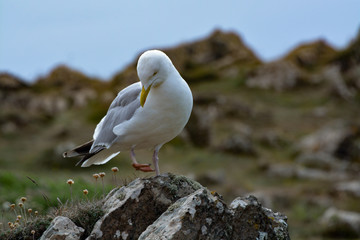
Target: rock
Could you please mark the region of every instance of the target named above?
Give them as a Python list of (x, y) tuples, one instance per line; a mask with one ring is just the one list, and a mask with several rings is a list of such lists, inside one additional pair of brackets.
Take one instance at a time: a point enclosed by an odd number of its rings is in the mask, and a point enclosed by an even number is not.
[(140, 239), (215, 239), (290, 239), (288, 232), (288, 227), (286, 221), (286, 217), (278, 213), (274, 213), (270, 210), (262, 207), (255, 197), (237, 198), (231, 204), (229, 209), (218, 194), (210, 192), (204, 189), (200, 189), (192, 194), (179, 200), (175, 203), (141, 234)]
[(273, 164), (269, 166), (267, 170), (267, 174), (272, 177), (281, 178), (294, 178), (297, 176), (295, 167), (291, 165), (279, 164)]
[(346, 211), (340, 210), (333, 208), (328, 208), (323, 215), (320, 220), (322, 227), (322, 234), (327, 237), (348, 238), (356, 238), (360, 237), (360, 213)]
[(146, 179), (137, 179), (126, 186), (119, 189), (115, 189), (109, 193), (105, 200), (104, 207), (105, 215), (96, 223), (91, 235), (87, 238), (88, 240), (97, 239), (114, 239), (112, 238), (127, 239), (137, 239), (144, 230), (151, 224), (173, 203), (180, 198), (188, 195), (201, 188), (200, 184), (184, 177), (177, 176), (170, 174), (163, 174), (163, 175)]
[(226, 174), (224, 170), (223, 169), (219, 170), (221, 169), (214, 171), (210, 172), (206, 172), (202, 174), (197, 175), (195, 179), (203, 185), (208, 185), (206, 186), (213, 185), (220, 185), (225, 183), (226, 178)]
[(352, 196), (360, 198), (360, 181), (353, 180), (355, 181), (351, 181), (341, 182), (336, 185), (335, 188), (337, 191), (344, 192)]
[(246, 81), (246, 86), (253, 88), (272, 89), (278, 91), (282, 91), (294, 88), (304, 77), (303, 73), (292, 63), (287, 61), (274, 61), (276, 62), (271, 62), (263, 65), (257, 68), (250, 76)]
[(313, 116), (319, 118), (326, 117), (329, 111), (329, 109), (327, 107), (322, 106), (314, 108), (314, 110), (312, 112)]
[(318, 152), (320, 153), (303, 153), (296, 157), (295, 162), (305, 167), (311, 168), (315, 168), (323, 170), (345, 169), (348, 164), (347, 164), (343, 162), (336, 161), (335, 157), (329, 154), (322, 152)]
[(95, 99), (97, 96), (97, 94), (95, 90), (87, 88), (86, 88), (79, 91), (73, 91), (73, 92), (70, 96), (73, 102), (74, 107), (85, 107), (88, 103), (91, 100)]
[(87, 88), (90, 84), (94, 87), (100, 86), (105, 84), (99, 81), (99, 79), (92, 78), (85, 75), (79, 71), (70, 68), (64, 65), (59, 65), (53, 69), (47, 76), (40, 77), (32, 86), (40, 90), (46, 90), (57, 89), (57, 91), (62, 91), (63, 93), (70, 92), (75, 92)]
[(270, 130), (265, 132), (260, 135), (257, 140), (263, 145), (267, 147), (278, 148), (282, 147), (287, 144), (287, 141), (283, 138), (282, 138), (278, 132)]
[(322, 180), (329, 181), (331, 182), (335, 180), (343, 180), (348, 178), (350, 176), (343, 171), (325, 171), (316, 169), (308, 168), (303, 168), (297, 167), (296, 172), (296, 177), (301, 179), (305, 179)]
[(324, 79), (329, 82), (332, 86), (332, 91), (337, 95), (347, 100), (351, 99), (355, 96), (355, 92), (347, 86), (343, 77), (340, 70), (340, 66), (336, 65), (332, 65), (332, 66), (327, 67), (324, 69), (322, 74)]
[[(21, 80), (12, 75), (4, 73), (0, 73), (0, 106), (2, 113), (0, 121), (0, 125), (3, 125), (3, 119), (8, 117), (23, 118), (32, 125), (37, 122), (46, 121), (72, 108), (84, 108), (88, 106), (89, 101), (99, 98), (98, 94), (107, 84), (94, 78), (90, 78), (79, 72), (71, 69), (65, 66), (59, 66), (46, 76), (40, 78), (32, 84), (28, 85)], [(12, 126), (8, 125), (3, 128), (3, 132), (13, 132)], [(16, 128), (22, 128), (21, 124), (13, 122)]]
[(40, 240), (79, 240), (84, 232), (84, 229), (80, 227), (77, 227), (69, 218), (61, 216), (57, 216), (59, 217), (54, 218), (50, 225), (40, 238)]
[(345, 172), (340, 170), (340, 171), (334, 170), (336, 171), (327, 171), (316, 169), (304, 167), (297, 165), (275, 164), (270, 166), (267, 170), (267, 174), (272, 177), (289, 178), (307, 179), (320, 180), (331, 181), (331, 182), (335, 180), (344, 180), (349, 178), (349, 175)]
[[(196, 41), (183, 44), (175, 48), (162, 49), (169, 57), (175, 66), (189, 84), (198, 83), (202, 81), (208, 81), (217, 79), (236, 78), (243, 71), (244, 67), (249, 68), (260, 64), (261, 61), (235, 32), (224, 32), (220, 30), (215, 30), (210, 36)], [(136, 61), (134, 61), (121, 72), (115, 75), (111, 81), (115, 85), (129, 84), (138, 81), (136, 70)]]
[(232, 32), (224, 32), (216, 29), (211, 35), (204, 39), (190, 43), (184, 44), (176, 48), (163, 50), (172, 59), (175, 66), (183, 75), (186, 80), (190, 83), (214, 79), (214, 77), (224, 78), (238, 76), (241, 68), (247, 65), (256, 65), (262, 62), (257, 57), (246, 45), (238, 35)]
[(69, 108), (67, 100), (63, 97), (62, 96), (50, 95), (45, 95), (43, 96), (38, 96), (31, 99), (30, 100), (27, 106), (29, 107), (27, 107), (30, 111), (44, 113), (50, 116), (54, 116), (62, 112), (63, 112)]
[[(80, 238), (89, 240), (98, 239), (168, 239), (177, 240), (186, 239), (190, 240), (203, 239), (221, 239), (225, 240), (250, 239), (289, 239), (287, 220), (286, 216), (273, 212), (269, 209), (262, 207), (255, 197), (236, 198), (229, 207), (223, 200), (222, 196), (203, 187), (199, 183), (182, 176), (177, 176), (169, 173), (145, 179), (137, 179), (126, 186), (113, 189), (107, 196), (102, 207), (103, 217), (98, 220), (89, 236), (84, 236)], [(84, 230), (78, 227), (67, 218), (63, 217), (56, 217), (40, 239), (79, 239)], [(68, 231), (62, 229), (74, 229)], [(54, 238), (59, 236), (64, 238)]]
[(358, 65), (356, 65), (348, 70), (348, 71), (344, 73), (344, 77), (349, 84), (350, 85), (359, 91), (360, 89), (360, 66)]
[(11, 74), (7, 73), (0, 73), (0, 92), (12, 91), (22, 89), (28, 86), (27, 85), (23, 80), (22, 80)]
[[(251, 195), (257, 198), (258, 201), (261, 202), (262, 206), (266, 207), (267, 208), (272, 208), (274, 205), (274, 201), (277, 205), (279, 203), (279, 199), (287, 199), (285, 198), (289, 196), (284, 196), (279, 193), (280, 192), (273, 189), (267, 189), (265, 190), (259, 190), (247, 193), (249, 194), (247, 195)], [(284, 203), (282, 206), (285, 205)]]
[(346, 72), (350, 69), (354, 67), (359, 66), (360, 60), (360, 31), (358, 31), (357, 35), (350, 43), (346, 48), (342, 50), (337, 53), (337, 56), (334, 57), (330, 63), (332, 64), (339, 65), (341, 69), (342, 72)]
[(253, 108), (253, 106), (246, 104), (245, 103), (232, 100), (226, 97), (221, 96), (217, 98), (217, 104), (216, 108), (217, 112), (217, 118), (226, 119), (230, 118), (239, 119), (243, 119), (256, 117), (256, 113)]
[(310, 153), (314, 154), (320, 153), (324, 155), (328, 155), (330, 159), (337, 159), (335, 158), (351, 161), (357, 161), (360, 157), (360, 145), (357, 143), (360, 139), (360, 127), (355, 124), (347, 124), (342, 121), (334, 121), (327, 124), (315, 132), (302, 138), (296, 148), (297, 148), (300, 153)]
[(218, 97), (212, 94), (205, 94), (193, 93), (193, 96), (194, 106), (204, 106), (213, 105), (217, 103), (218, 99)]
[(236, 154), (246, 154), (255, 155), (256, 151), (253, 145), (252, 140), (249, 136), (237, 134), (238, 135), (235, 135), (231, 136), (222, 143), (219, 147), (220, 150), (226, 152)]
[(283, 208), (292, 208), (290, 207), (294, 205), (294, 198), (298, 197), (296, 192), (294, 190), (296, 189), (290, 188), (285, 190), (280, 188), (272, 187), (267, 187), (263, 189), (259, 189), (251, 192), (247, 191), (245, 195), (247, 196), (251, 195), (255, 197), (261, 204), (264, 208), (266, 208), (271, 209), (275, 207), (280, 206)]
[(284, 59), (288, 60), (292, 62), (302, 69), (310, 71), (315, 69), (315, 68), (320, 66), (333, 57), (336, 52), (336, 50), (329, 45), (326, 41), (322, 40), (318, 40), (310, 43), (303, 44), (297, 47), (285, 56)]
[(13, 122), (7, 122), (3, 124), (1, 124), (0, 132), (4, 134), (10, 134), (16, 132), (18, 129), (17, 125)]
[(221, 239), (232, 239), (232, 227), (231, 223), (232, 217), (224, 202), (216, 194), (212, 194), (203, 188), (186, 197), (182, 198), (169, 207), (161, 216), (140, 235), (139, 239), (145, 240), (156, 239)]
[(209, 112), (207, 108), (202, 108), (194, 106), (192, 113), (188, 122), (185, 128), (188, 137), (191, 143), (199, 147), (206, 147), (210, 145), (211, 141), (211, 126), (212, 120), (213, 118), (211, 114), (208, 114)]
[(243, 240), (248, 239), (275, 239), (280, 240), (291, 239), (288, 232), (287, 217), (279, 213), (275, 213), (270, 210), (261, 206), (261, 205), (254, 196), (249, 196), (244, 198), (237, 198), (230, 204), (230, 208), (232, 212), (233, 216), (233, 238), (230, 238), (235, 240), (239, 239)]

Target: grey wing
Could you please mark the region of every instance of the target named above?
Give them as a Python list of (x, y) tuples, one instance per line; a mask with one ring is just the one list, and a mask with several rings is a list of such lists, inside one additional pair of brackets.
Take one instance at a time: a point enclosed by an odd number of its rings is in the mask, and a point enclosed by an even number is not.
[(90, 153), (95, 153), (102, 149), (110, 147), (116, 141), (118, 136), (113, 133), (113, 128), (119, 124), (130, 119), (134, 114), (137, 109), (140, 108), (140, 100), (139, 100), (141, 89), (141, 83), (139, 82), (133, 84), (119, 92), (118, 96), (114, 99), (110, 106), (106, 115), (97, 126), (94, 133), (94, 142), (90, 150)]

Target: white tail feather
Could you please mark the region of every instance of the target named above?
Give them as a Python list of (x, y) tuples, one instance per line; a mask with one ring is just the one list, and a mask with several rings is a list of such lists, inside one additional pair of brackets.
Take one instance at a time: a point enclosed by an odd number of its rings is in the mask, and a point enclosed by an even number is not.
[(120, 151), (118, 152), (113, 152), (113, 151), (109, 149), (105, 149), (103, 150), (97, 154), (86, 160), (81, 166), (82, 167), (88, 167), (94, 164), (95, 165), (99, 165), (104, 164), (109, 161), (120, 153)]

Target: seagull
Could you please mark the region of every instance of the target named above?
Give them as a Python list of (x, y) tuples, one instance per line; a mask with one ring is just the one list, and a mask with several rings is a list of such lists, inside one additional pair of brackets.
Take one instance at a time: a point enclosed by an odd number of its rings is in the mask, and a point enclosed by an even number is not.
[(149, 164), (142, 164), (137, 162), (135, 155), (135, 149), (153, 149), (153, 156), (152, 160), (156, 171), (156, 176), (160, 174), (158, 153), (162, 146), (174, 138), (182, 131), (189, 119), (193, 105), (193, 100), (192, 93), (187, 83), (181, 76), (167, 55), (159, 50), (149, 50), (140, 55), (137, 65), (137, 73), (140, 81), (130, 85), (119, 92), (117, 96), (111, 104), (106, 114), (98, 124), (95, 129), (93, 136), (93, 140), (87, 142), (73, 149), (63, 153), (63, 158), (81, 156), (83, 158), (76, 164), (82, 167), (88, 167), (94, 164), (98, 165), (106, 163), (117, 155), (122, 151), (130, 151), (130, 155), (132, 160), (132, 166), (137, 170), (145, 172), (150, 172), (154, 171)]

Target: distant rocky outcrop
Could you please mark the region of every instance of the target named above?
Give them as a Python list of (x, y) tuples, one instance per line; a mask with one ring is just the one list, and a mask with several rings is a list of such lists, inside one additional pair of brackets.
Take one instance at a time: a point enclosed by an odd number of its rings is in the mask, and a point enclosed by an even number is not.
[(352, 40), (348, 47), (339, 51), (333, 58), (330, 62), (331, 64), (335, 64), (341, 66), (341, 70), (343, 73), (347, 72), (353, 68), (359, 66), (360, 62), (360, 28), (357, 35), (353, 40)]
[(322, 81), (324, 77), (321, 73), (322, 68), (335, 56), (336, 52), (332, 47), (323, 40), (319, 40), (314, 42), (303, 44), (297, 47), (281, 59), (269, 62), (259, 66), (254, 70), (250, 72), (246, 79), (246, 86), (264, 89), (270, 89), (278, 91), (282, 91), (294, 89), (296, 87), (311, 84), (317, 84)]
[(293, 63), (300, 68), (309, 71), (315, 71), (317, 68), (326, 63), (335, 56), (336, 50), (332, 47), (324, 40), (318, 40), (318, 41), (302, 44), (294, 49), (282, 59), (289, 61)]
[(286, 90), (293, 89), (305, 78), (305, 74), (294, 64), (289, 61), (279, 60), (281, 61), (276, 61), (265, 64), (258, 67), (254, 72), (250, 74), (246, 81), (246, 86), (250, 87), (254, 87), (264, 89), (270, 89), (278, 91), (282, 91)]
[[(196, 182), (185, 177), (168, 174), (144, 179), (137, 179), (126, 186), (112, 190), (105, 199), (103, 207), (104, 216), (98, 220), (89, 236), (82, 236), (83, 229), (70, 222), (68, 218), (60, 217), (55, 218), (50, 226), (44, 233), (41, 239), (85, 239), (89, 240), (102, 239), (195, 239), (222, 239), (226, 240), (249, 239), (290, 239), (286, 216), (262, 207), (255, 197), (251, 196), (243, 198), (236, 198), (229, 206), (225, 203), (220, 195), (215, 192), (211, 192)], [(69, 229), (63, 226), (72, 226)]]
[(56, 90), (58, 92), (64, 92), (62, 93), (76, 91), (86, 88), (102, 87), (107, 84), (100, 82), (100, 79), (93, 78), (85, 75), (79, 71), (70, 68), (64, 65), (59, 65), (51, 71), (48, 75), (40, 77), (34, 84), (34, 88), (38, 91), (52, 91)]
[(299, 86), (312, 86), (322, 84), (326, 86), (330, 89), (330, 93), (334, 93), (339, 96), (350, 101), (359, 92), (360, 86), (360, 33), (351, 43), (348, 47), (342, 50), (336, 50), (323, 40), (319, 40), (314, 42), (302, 44), (280, 59), (259, 65), (248, 73), (245, 80), (246, 86), (264, 89), (272, 89), (277, 91), (281, 91), (294, 89)]
[[(322, 40), (301, 45), (293, 50), (281, 59), (267, 63), (263, 63), (250, 48), (246, 45), (238, 34), (217, 30), (205, 38), (170, 48), (162, 49), (172, 60), (175, 66), (186, 80), (191, 84), (207, 81), (226, 81), (230, 79), (236, 79), (240, 83), (244, 82), (247, 87), (269, 89), (280, 91), (290, 90), (302, 85), (326, 82), (330, 87), (331, 91), (346, 99), (352, 99), (360, 89), (360, 69), (359, 65), (360, 33), (346, 49), (338, 51)], [(7, 119), (9, 115), (17, 115), (17, 109), (27, 113), (30, 120), (36, 115), (44, 114), (46, 118), (55, 116), (70, 108), (84, 107), (92, 100), (99, 102), (104, 111), (116, 93), (124, 87), (138, 80), (135, 60), (130, 65), (117, 74), (108, 83), (93, 77), (86, 76), (81, 72), (60, 64), (48, 74), (40, 77), (32, 84), (28, 84), (10, 73), (0, 73), (0, 107), (5, 110), (0, 122), (10, 123)], [(205, 129), (202, 134), (208, 134)], [(102, 106), (101, 102), (107, 103)]]
[(348, 47), (338, 52), (335, 56), (330, 62), (331, 66), (332, 65), (338, 66), (340, 74), (343, 77), (345, 86), (351, 90), (354, 94), (360, 92), (360, 29), (358, 34), (352, 41)]
[(7, 91), (13, 91), (22, 89), (28, 86), (23, 80), (9, 73), (0, 73), (0, 93), (2, 94)]
[(238, 35), (232, 32), (225, 32), (217, 30), (208, 37), (204, 39), (190, 43), (186, 43), (181, 45), (176, 48), (168, 49), (164, 49), (171, 59), (174, 59), (173, 63), (183, 75), (185, 79), (191, 83), (199, 81), (209, 80), (218, 78), (222, 79), (226, 78), (237, 77), (242, 69), (251, 66), (260, 64), (261, 61), (243, 41)]
[(107, 84), (100, 81), (100, 80), (88, 77), (81, 73), (64, 66), (59, 66), (52, 71), (47, 75), (40, 78), (34, 83), (30, 85), (15, 76), (6, 73), (0, 74), (0, 107), (2, 111), (0, 115), (0, 132), (5, 133), (10, 133), (34, 123), (41, 122), (48, 120), (71, 108), (78, 108), (85, 107), (90, 101), (98, 98), (100, 102), (105, 100), (100, 96), (104, 95), (102, 90), (107, 88)]
[[(216, 29), (209, 37), (196, 41), (182, 44), (174, 48), (161, 49), (169, 56), (175, 66), (181, 74), (190, 84), (203, 81), (210, 81), (215, 79), (232, 78), (236, 77), (248, 68), (261, 64), (261, 61), (245, 44), (238, 35), (232, 32), (224, 32)], [(136, 70), (136, 60), (124, 70), (113, 77), (112, 82), (116, 85), (126, 85), (138, 81)], [(135, 58), (138, 59), (139, 55)]]

